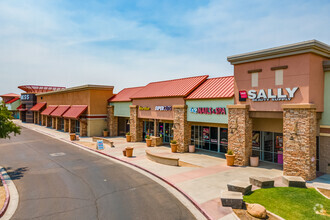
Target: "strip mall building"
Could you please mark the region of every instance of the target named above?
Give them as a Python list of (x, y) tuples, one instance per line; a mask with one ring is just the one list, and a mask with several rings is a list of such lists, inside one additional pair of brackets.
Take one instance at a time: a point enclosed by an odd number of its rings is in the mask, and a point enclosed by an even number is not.
[(330, 82), (329, 62), (330, 54), (330, 46), (317, 41), (313, 40), (300, 43), (243, 54), (236, 55), (228, 57), (228, 61), (234, 65), (235, 91), (235, 104), (227, 106), (229, 110), (228, 120), (229, 134), (229, 148), (233, 149), (236, 155), (235, 164), (240, 165), (249, 165), (249, 157), (253, 154), (260, 156), (261, 160), (279, 163), (283, 163), (284, 175), (299, 175), (308, 180), (316, 178), (316, 170), (329, 173), (330, 153), (330, 100), (329, 96)]
[(330, 46), (314, 40), (228, 57), (228, 61), (234, 66), (234, 76), (213, 78), (208, 78), (208, 75), (150, 83), (143, 87), (126, 88), (113, 96), (113, 86), (95, 86), (89, 85), (36, 94), (36, 103), (31, 110), (35, 114), (28, 118), (36, 123), (64, 131), (76, 133), (82, 136), (101, 136), (103, 128), (108, 128), (111, 136), (123, 136), (129, 131), (133, 142), (143, 141), (147, 135), (153, 136), (153, 145), (166, 144), (175, 139), (179, 144), (178, 152), (187, 152), (190, 143), (197, 148), (225, 154), (231, 148), (236, 154), (235, 165), (249, 166), (249, 156), (259, 156), (260, 160), (283, 165), (284, 175), (299, 175), (308, 180), (316, 178), (316, 171), (330, 173), (330, 97)]

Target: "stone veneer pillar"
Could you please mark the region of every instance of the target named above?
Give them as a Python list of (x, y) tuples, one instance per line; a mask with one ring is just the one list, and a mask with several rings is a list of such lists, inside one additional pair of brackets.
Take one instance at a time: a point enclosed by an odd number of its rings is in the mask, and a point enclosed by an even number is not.
[(316, 109), (315, 105), (311, 104), (286, 104), (282, 105), (283, 111), (283, 167), (284, 175), (295, 176), (300, 176), (307, 180), (311, 180), (316, 178), (316, 140), (317, 124)]
[(69, 132), (69, 119), (66, 119), (65, 117), (64, 122), (64, 132)]
[(55, 129), (56, 129), (56, 117), (51, 117), (52, 123), (52, 128)]
[(34, 111), (33, 113), (34, 115), (34, 122), (32, 123), (37, 124), (37, 112)]
[(69, 133), (75, 133), (75, 120), (73, 119), (69, 119)]
[(114, 116), (114, 106), (109, 105), (107, 108), (107, 112), (108, 124), (109, 136), (111, 137), (118, 136), (118, 117)]
[(235, 165), (244, 166), (249, 166), (249, 159), (252, 154), (252, 120), (249, 116), (249, 105), (244, 105), (238, 104), (236, 105), (227, 105), (228, 111), (228, 149), (232, 150), (236, 156), (235, 159)]
[(175, 105), (173, 106), (174, 116), (174, 128), (173, 126), (174, 134), (174, 140), (176, 140), (178, 144), (178, 147), (177, 152), (188, 152), (188, 147), (190, 139), (189, 137), (190, 135), (188, 131), (187, 112), (187, 105)]
[(137, 142), (142, 141), (143, 129), (143, 122), (142, 120), (138, 118), (138, 106), (136, 105), (130, 105), (130, 127), (131, 141), (133, 142)]
[(80, 122), (80, 136), (82, 137), (87, 136), (87, 119), (81, 119)]

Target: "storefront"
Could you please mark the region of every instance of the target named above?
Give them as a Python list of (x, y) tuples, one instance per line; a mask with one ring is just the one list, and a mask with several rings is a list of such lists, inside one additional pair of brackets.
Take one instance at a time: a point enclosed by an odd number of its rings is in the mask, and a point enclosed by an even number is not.
[(110, 134), (110, 136), (125, 136), (130, 130), (130, 110), (129, 106), (132, 105), (132, 101), (130, 97), (144, 87), (133, 87), (131, 88), (125, 88), (108, 100), (109, 104), (108, 109), (108, 127)]
[(228, 109), (225, 107), (234, 103), (233, 95), (234, 95), (234, 77), (220, 77), (216, 78), (208, 79), (188, 96), (186, 99), (186, 104), (188, 107), (187, 118), (191, 132), (191, 144), (198, 148), (215, 152), (226, 153), (228, 148), (228, 130), (227, 122), (228, 118), (227, 115)]
[(37, 103), (37, 99), (36, 95), (40, 93), (55, 91), (65, 89), (65, 87), (46, 86), (30, 85), (22, 85), (24, 86), (19, 86), (18, 88), (26, 92), (21, 94), (21, 105), (19, 110), (20, 112), (20, 118), (22, 122), (33, 123), (35, 123), (35, 111), (31, 110)]
[(21, 106), (20, 95), (12, 93), (7, 94), (1, 95), (0, 96), (6, 107), (11, 113), (13, 118), (15, 119), (19, 119), (19, 107)]
[(176, 140), (179, 145), (178, 152), (187, 152), (190, 141), (190, 129), (187, 120), (187, 107), (185, 103), (185, 98), (207, 79), (208, 76), (197, 76), (199, 77), (194, 77), (150, 83), (131, 96), (132, 104), (130, 106), (130, 132), (132, 136), (132, 141), (136, 142), (145, 140), (147, 135), (157, 137), (164, 144), (168, 143), (172, 140)]
[[(276, 163), (283, 164), (284, 175), (296, 175), (301, 176), (308, 180), (315, 178), (319, 163), (324, 164), (319, 154), (320, 150), (326, 152), (329, 147), (329, 142), (319, 145), (320, 129), (321, 118), (330, 113), (326, 108), (325, 89), (329, 86), (325, 85), (326, 69), (323, 63), (330, 59), (330, 46), (314, 40), (295, 44), (227, 57), (234, 66), (235, 94), (234, 105), (228, 105), (228, 147), (236, 153), (235, 165), (249, 165), (249, 157), (253, 155), (259, 156), (260, 160)], [(321, 166), (319, 170), (325, 170)]]
[[(37, 99), (37, 103), (33, 106), (32, 110), (34, 111), (36, 116), (41, 114), (41, 125), (61, 131), (79, 134), (81, 136), (102, 136), (103, 131), (107, 126), (107, 100), (113, 96), (113, 86), (85, 85), (83, 86), (74, 87), (56, 91), (41, 93), (36, 95)], [(35, 123), (40, 123), (40, 120), (36, 119)]]

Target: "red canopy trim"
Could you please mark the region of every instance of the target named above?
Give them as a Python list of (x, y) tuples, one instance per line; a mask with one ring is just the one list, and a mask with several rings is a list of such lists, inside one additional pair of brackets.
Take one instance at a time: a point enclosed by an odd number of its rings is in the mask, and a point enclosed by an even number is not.
[(85, 111), (87, 110), (88, 106), (86, 105), (72, 105), (70, 109), (66, 112), (63, 115), (63, 117), (67, 118), (71, 118), (76, 119)]
[(51, 105), (49, 106), (40, 114), (44, 115), (48, 115), (48, 116), (59, 106), (55, 105)]
[(49, 115), (53, 116), (60, 117), (66, 112), (70, 109), (70, 105), (60, 105)]
[(40, 102), (42, 103), (38, 103), (31, 108), (30, 111), (39, 111), (48, 103), (44, 102)]

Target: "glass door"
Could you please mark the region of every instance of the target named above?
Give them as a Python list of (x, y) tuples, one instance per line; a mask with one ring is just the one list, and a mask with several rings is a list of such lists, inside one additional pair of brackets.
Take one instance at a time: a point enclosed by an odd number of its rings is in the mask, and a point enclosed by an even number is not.
[(80, 121), (79, 120), (75, 120), (75, 133), (79, 135), (80, 133)]
[(210, 127), (210, 150), (213, 151), (218, 152), (218, 128), (216, 127)]
[(63, 131), (64, 131), (64, 118), (60, 118), (59, 121), (60, 119), (60, 130)]
[(228, 129), (226, 128), (220, 128), (220, 152), (223, 153), (227, 153), (228, 147)]
[(152, 121), (144, 121), (143, 139), (144, 140), (145, 140), (147, 135), (152, 136), (154, 135), (154, 122)]

